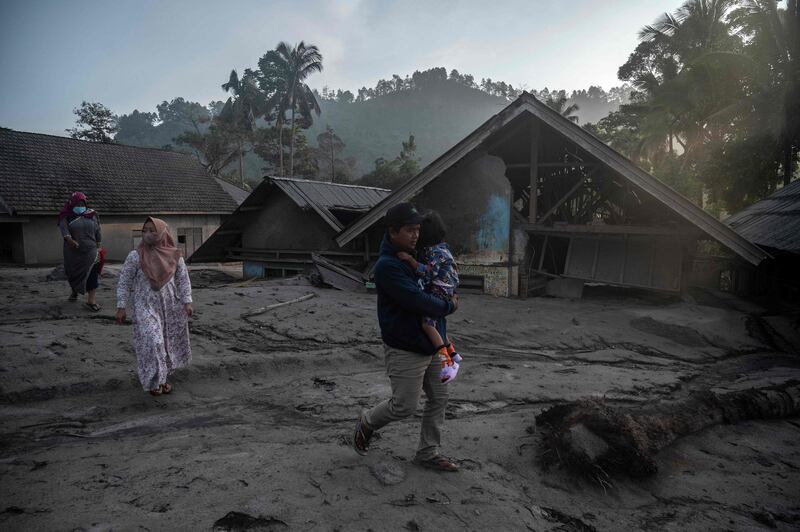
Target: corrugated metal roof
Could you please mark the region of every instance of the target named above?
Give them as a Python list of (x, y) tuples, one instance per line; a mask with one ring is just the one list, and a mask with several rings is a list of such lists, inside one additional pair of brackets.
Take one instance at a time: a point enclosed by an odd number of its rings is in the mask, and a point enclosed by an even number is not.
[(727, 218), (724, 222), (745, 238), (758, 245), (778, 250), (800, 253), (800, 180), (796, 180), (766, 198)]
[(233, 214), (193, 254), (189, 262), (226, 260), (226, 249), (233, 246), (239, 238), (249, 222), (247, 213), (265, 205), (270, 195), (279, 190), (284, 193), (301, 208), (315, 211), (337, 234), (342, 228), (342, 222), (336, 217), (335, 212), (366, 212), (390, 194), (390, 190), (372, 187), (329, 183), (291, 178), (266, 177), (250, 194)]
[(320, 207), (331, 210), (367, 211), (390, 194), (389, 190), (380, 188), (332, 183), (290, 178), (269, 177), (273, 182), (283, 190), (301, 207), (310, 207), (312, 202)]

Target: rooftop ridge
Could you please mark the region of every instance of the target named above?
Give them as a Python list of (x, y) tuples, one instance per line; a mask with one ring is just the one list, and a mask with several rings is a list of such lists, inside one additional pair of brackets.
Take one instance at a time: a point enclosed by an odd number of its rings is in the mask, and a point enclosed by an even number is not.
[(138, 146), (114, 142), (98, 142), (44, 133), (22, 131), (0, 127), (0, 135), (11, 133), (20, 135), (45, 137), (90, 145), (105, 146), (112, 146), (118, 148), (123, 148), (137, 150), (147, 150), (178, 155), (192, 158), (191, 154), (164, 148)]
[(336, 183), (308, 179), (294, 178), (271, 176), (264, 176), (264, 179), (269, 179), (294, 182), (301, 182), (321, 184), (340, 187), (346, 187), (364, 189), (376, 190), (384, 192), (391, 192), (391, 190), (383, 188), (363, 185)]

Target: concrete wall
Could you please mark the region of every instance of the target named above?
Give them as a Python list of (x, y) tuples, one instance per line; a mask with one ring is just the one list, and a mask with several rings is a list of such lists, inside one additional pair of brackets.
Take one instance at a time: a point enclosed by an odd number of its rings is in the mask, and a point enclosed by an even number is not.
[(484, 276), (484, 292), (502, 296), (515, 295), (517, 283), (510, 271), (510, 256), (512, 249), (510, 240), (511, 228), (511, 208), (512, 188), (505, 174), (505, 165), (502, 159), (484, 154), (471, 162), (457, 165), (449, 169), (422, 190), (412, 201), (422, 210), (432, 209), (438, 211), (447, 225), (448, 233), (446, 239), (453, 251), (462, 273)]
[(334, 239), (337, 233), (312, 210), (303, 210), (286, 195), (276, 192), (267, 199), (263, 209), (254, 214), (242, 233), (242, 247), (247, 248), (279, 250), (290, 250), (341, 251)]
[(501, 266), (492, 266), (477, 264), (473, 264), (467, 261), (463, 261), (457, 257), (460, 275), (471, 275), (482, 276), (484, 285), (482, 291), (486, 294), (503, 297), (515, 295), (514, 291), (516, 287), (514, 276), (516, 269), (512, 270), (511, 276), (507, 265)]
[[(57, 264), (63, 262), (63, 240), (58, 229), (55, 216), (30, 217), (30, 222), (23, 225), (24, 256), (26, 264)], [(104, 215), (100, 213), (100, 219), (102, 234), (102, 245), (106, 250), (106, 259), (110, 261), (123, 261), (129, 252), (133, 249), (135, 240), (135, 231), (140, 231), (146, 217), (138, 216)], [(203, 240), (207, 239), (220, 225), (221, 215), (157, 215), (169, 224), (173, 238), (178, 244), (177, 228), (201, 228)]]

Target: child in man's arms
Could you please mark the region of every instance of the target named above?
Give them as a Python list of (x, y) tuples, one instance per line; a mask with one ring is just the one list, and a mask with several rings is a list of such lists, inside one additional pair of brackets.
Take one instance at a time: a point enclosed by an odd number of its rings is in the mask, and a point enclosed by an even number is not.
[[(456, 263), (445, 240), (446, 229), (440, 215), (434, 211), (429, 211), (421, 225), (418, 247), (422, 263), (406, 252), (399, 252), (397, 256), (412, 267), (420, 278), (420, 283), (423, 290), (445, 301), (451, 301), (459, 282)], [(437, 355), (442, 363), (441, 382), (449, 382), (456, 378), (462, 357), (458, 354), (449, 338), (443, 339), (437, 329), (437, 323), (435, 319), (423, 316), (422, 327), (432, 344), (437, 347)]]

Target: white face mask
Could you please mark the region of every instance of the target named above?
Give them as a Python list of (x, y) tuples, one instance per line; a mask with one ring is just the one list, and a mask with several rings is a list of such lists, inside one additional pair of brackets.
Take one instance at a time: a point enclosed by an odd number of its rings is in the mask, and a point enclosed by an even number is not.
[(157, 233), (147, 232), (148, 233), (143, 233), (142, 238), (145, 244), (152, 246), (156, 245), (159, 241), (159, 237)]

